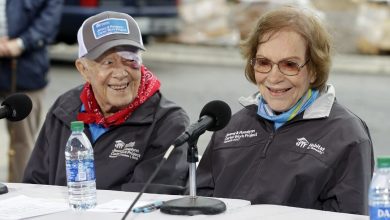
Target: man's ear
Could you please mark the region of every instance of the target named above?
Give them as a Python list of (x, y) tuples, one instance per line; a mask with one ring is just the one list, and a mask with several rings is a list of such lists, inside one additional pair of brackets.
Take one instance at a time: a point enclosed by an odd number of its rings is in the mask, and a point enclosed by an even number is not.
[(82, 58), (78, 58), (75, 62), (75, 65), (78, 71), (82, 76), (85, 80), (85, 81), (90, 82), (89, 75), (89, 68), (88, 64), (86, 60)]

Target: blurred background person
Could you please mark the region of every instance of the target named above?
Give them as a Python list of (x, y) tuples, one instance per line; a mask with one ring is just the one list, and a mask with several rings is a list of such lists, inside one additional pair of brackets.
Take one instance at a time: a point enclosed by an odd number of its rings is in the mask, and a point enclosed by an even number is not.
[(24, 120), (17, 122), (7, 122), (7, 127), (10, 139), (9, 150), (9, 182), (19, 182), (22, 180), (23, 172), (34, 145), (36, 134), (39, 129), (41, 121), (42, 105), (45, 87), (48, 85), (48, 74), (50, 63), (47, 50), (47, 46), (54, 40), (57, 32), (61, 16), (62, 0), (15, 1), (9, 0), (0, 0), (0, 99), (4, 99), (7, 96), (15, 92), (22, 92), (27, 94), (31, 99), (33, 103), (33, 109), (29, 116)]
[(368, 214), (368, 198), (367, 193), (373, 170), (373, 148), (370, 134), (365, 122), (337, 101), (334, 87), (327, 83), (331, 62), (331, 39), (326, 29), (319, 19), (307, 10), (289, 7), (283, 7), (268, 12), (261, 16), (248, 37), (241, 45), (243, 55), (246, 60), (245, 74), (248, 80), (256, 85), (259, 91), (252, 96), (240, 99), (243, 109), (234, 114), (228, 125), (222, 130), (214, 133), (197, 169), (198, 195), (242, 199), (250, 200), (254, 204), (273, 204), (359, 214)]
[[(184, 132), (189, 123), (189, 118), (186, 112), (179, 106), (165, 98), (160, 91), (160, 82), (157, 77), (142, 64), (141, 51), (145, 50), (138, 25), (132, 17), (123, 13), (107, 11), (88, 18), (78, 30), (79, 57), (75, 63), (77, 69), (86, 81), (84, 84), (72, 89), (60, 96), (49, 110), (24, 175), (24, 182), (29, 183), (57, 185), (66, 185), (65, 154), (65, 147), (71, 132), (70, 125), (72, 121), (81, 120), (86, 124), (84, 131), (92, 143), (94, 151), (96, 182), (97, 189), (121, 190), (126, 191), (140, 191), (160, 162), (169, 147), (178, 136)], [(173, 194), (180, 194), (184, 192), (188, 174), (187, 153), (187, 145), (176, 148), (147, 189), (147, 192)]]

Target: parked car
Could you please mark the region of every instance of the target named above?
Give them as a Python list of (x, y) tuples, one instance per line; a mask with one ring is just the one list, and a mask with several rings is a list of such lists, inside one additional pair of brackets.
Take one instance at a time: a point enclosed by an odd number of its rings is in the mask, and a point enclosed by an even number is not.
[(165, 36), (178, 32), (179, 26), (178, 5), (180, 0), (65, 0), (62, 15), (60, 27), (57, 37), (57, 42), (64, 42), (68, 44), (73, 44), (77, 42), (77, 30), (85, 19), (100, 12), (109, 10), (127, 13), (135, 19), (139, 25), (145, 43), (147, 43), (149, 36)]

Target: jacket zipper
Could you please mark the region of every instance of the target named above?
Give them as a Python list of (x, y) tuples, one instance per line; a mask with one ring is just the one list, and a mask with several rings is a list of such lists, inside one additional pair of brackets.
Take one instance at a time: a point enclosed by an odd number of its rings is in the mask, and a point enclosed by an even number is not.
[(265, 145), (264, 150), (263, 148), (262, 156), (265, 157), (269, 147), (274, 138), (275, 134), (273, 131), (269, 136), (266, 144)]

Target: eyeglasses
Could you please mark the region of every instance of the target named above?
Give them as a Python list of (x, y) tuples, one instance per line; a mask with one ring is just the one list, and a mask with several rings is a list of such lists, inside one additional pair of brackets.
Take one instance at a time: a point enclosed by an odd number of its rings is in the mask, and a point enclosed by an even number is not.
[(255, 71), (261, 73), (269, 73), (272, 69), (275, 64), (279, 67), (278, 68), (282, 74), (289, 76), (293, 76), (298, 74), (303, 67), (307, 64), (310, 59), (308, 59), (301, 65), (293, 61), (287, 60), (282, 60), (277, 63), (265, 58), (251, 58), (250, 63), (254, 68)]

